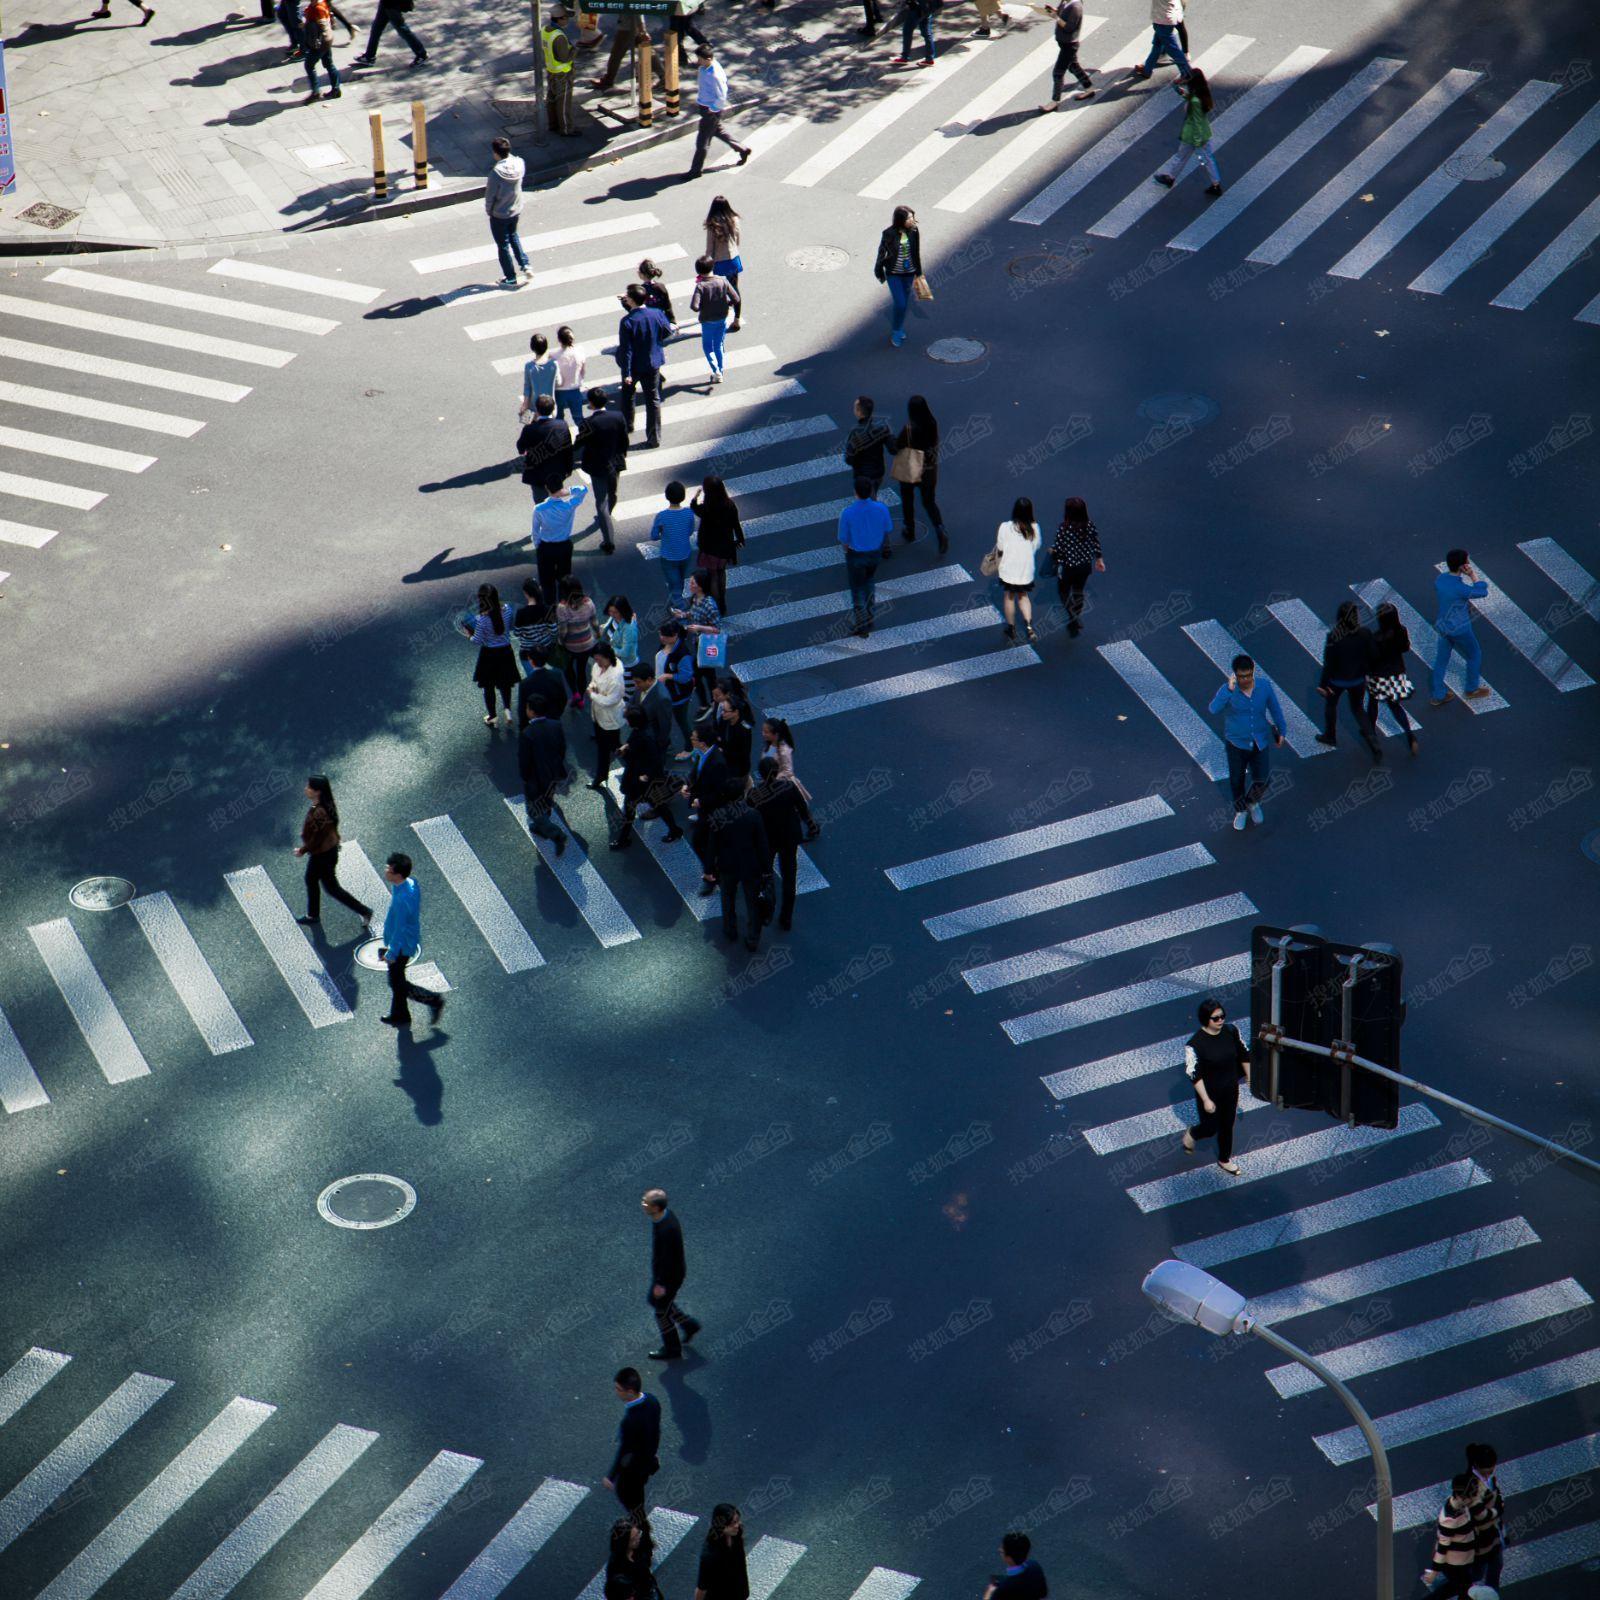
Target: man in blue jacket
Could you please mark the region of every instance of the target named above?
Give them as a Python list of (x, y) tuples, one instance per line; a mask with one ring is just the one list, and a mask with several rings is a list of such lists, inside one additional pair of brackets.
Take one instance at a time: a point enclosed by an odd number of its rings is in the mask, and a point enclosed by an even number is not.
[(395, 1028), (410, 1028), (411, 1022), (408, 1000), (417, 1000), (430, 1006), (436, 1022), (444, 1006), (445, 997), (411, 984), (406, 975), (409, 963), (420, 951), (420, 888), (411, 877), (412, 861), (406, 854), (397, 851), (387, 858), (383, 876), (390, 887), (391, 901), (385, 917), (379, 955), (387, 963), (389, 985), (392, 997), (390, 1011), (380, 1021)]
[(1434, 706), (1444, 705), (1450, 697), (1445, 675), (1452, 651), (1459, 653), (1465, 664), (1465, 697), (1472, 700), (1486, 697), (1492, 692), (1481, 683), (1481, 648), (1473, 630), (1470, 600), (1485, 598), (1489, 592), (1487, 583), (1478, 579), (1466, 550), (1458, 548), (1447, 552), (1446, 571), (1435, 578), (1438, 607), (1436, 626), (1438, 638), (1431, 674), (1430, 694)]
[(661, 369), (664, 363), (664, 347), (672, 332), (671, 324), (661, 310), (647, 305), (643, 286), (631, 283), (622, 297), (625, 313), (619, 324), (617, 358), (621, 381), (622, 411), (630, 436), (635, 422), (635, 390), (642, 391), (646, 415), (646, 437), (642, 448), (659, 447), (661, 388)]
[(1269, 745), (1281, 746), (1284, 742), (1285, 719), (1273, 686), (1264, 676), (1258, 676), (1253, 658), (1241, 653), (1233, 658), (1232, 671), (1225, 685), (1217, 691), (1208, 708), (1211, 714), (1223, 712), (1229, 779), (1235, 810), (1233, 828), (1243, 832), (1249, 819), (1260, 825), (1265, 819), (1259, 802), (1267, 787), (1269, 771)]

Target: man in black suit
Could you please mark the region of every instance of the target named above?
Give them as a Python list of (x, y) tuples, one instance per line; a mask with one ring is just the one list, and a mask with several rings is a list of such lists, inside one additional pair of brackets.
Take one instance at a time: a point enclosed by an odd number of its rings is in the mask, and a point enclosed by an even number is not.
[(588, 391), (589, 412), (578, 429), (577, 446), (579, 463), (592, 483), (596, 521), (601, 531), (602, 551), (609, 554), (614, 550), (615, 537), (611, 514), (617, 500), (619, 475), (625, 468), (631, 430), (621, 411), (609, 405), (604, 391), (597, 387)]
[(780, 929), (790, 931), (797, 889), (798, 851), (804, 832), (803, 803), (793, 783), (780, 776), (776, 758), (766, 755), (759, 764), (760, 781), (749, 793), (749, 801), (758, 810), (765, 829), (767, 842), (777, 859), (781, 886), (781, 897), (777, 919)]
[(568, 834), (552, 817), (560, 815), (555, 798), (559, 787), (567, 781), (567, 746), (564, 730), (559, 722), (541, 710), (522, 729), (518, 746), (519, 770), (524, 786), (529, 832), (551, 841), (558, 858), (565, 850)]
[(641, 1205), (652, 1221), (651, 1286), (649, 1299), (662, 1341), (660, 1348), (649, 1353), (652, 1360), (674, 1360), (682, 1357), (682, 1344), (691, 1342), (700, 1329), (702, 1324), (676, 1305), (676, 1297), (686, 1276), (686, 1263), (681, 1226), (676, 1216), (669, 1211), (667, 1193), (654, 1187), (643, 1194)]
[(624, 811), (622, 827), (610, 847), (614, 850), (626, 849), (632, 842), (635, 818), (641, 806), (651, 807), (646, 820), (664, 820), (667, 830), (664, 839), (671, 842), (684, 837), (671, 808), (671, 796), (675, 787), (667, 777), (664, 751), (642, 707), (633, 705), (623, 714), (630, 731), (622, 752), (623, 762), (620, 783)]
[(743, 889), (747, 914), (746, 948), (753, 953), (758, 950), (762, 924), (757, 903), (761, 881), (770, 870), (774, 853), (767, 839), (761, 817), (740, 795), (731, 798), (713, 815), (713, 856), (717, 881), (721, 891), (723, 934), (730, 942), (738, 938), (737, 896)]
[(572, 435), (565, 420), (555, 415), (555, 402), (552, 396), (540, 395), (536, 403), (536, 415), (524, 425), (517, 441), (517, 449), (523, 458), (523, 481), (531, 487), (534, 504), (539, 504), (562, 485), (575, 469)]
[(713, 732), (702, 722), (697, 721), (690, 731), (690, 766), (689, 781), (681, 787), (683, 796), (690, 800), (694, 815), (691, 844), (702, 866), (701, 898), (708, 897), (716, 891), (717, 878), (712, 856), (712, 815), (727, 797), (731, 785), (726, 759), (713, 740)]
[(525, 727), (534, 716), (541, 715), (559, 722), (567, 706), (568, 692), (563, 676), (549, 665), (548, 649), (541, 643), (537, 643), (522, 651), (525, 674), (517, 689), (517, 714), (519, 727)]
[(658, 1457), (661, 1423), (661, 1406), (654, 1397), (644, 1393), (639, 1372), (630, 1366), (617, 1371), (614, 1382), (616, 1394), (624, 1406), (613, 1463), (602, 1483), (614, 1491), (624, 1510), (642, 1519), (648, 1478), (659, 1469)]

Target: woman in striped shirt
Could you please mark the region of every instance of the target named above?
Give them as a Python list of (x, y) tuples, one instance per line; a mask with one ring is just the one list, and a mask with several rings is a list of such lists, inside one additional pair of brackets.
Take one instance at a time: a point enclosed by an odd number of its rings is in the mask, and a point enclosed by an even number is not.
[[(680, 618), (697, 651), (698, 636), (722, 632), (721, 612), (710, 590), (710, 575), (697, 569), (689, 575), (686, 586), (687, 610), (674, 610), (674, 615)], [(697, 665), (695, 671), (696, 683), (701, 705), (706, 708), (711, 702), (711, 689), (716, 680), (716, 668)]]
[(570, 704), (574, 707), (582, 707), (588, 676), (589, 658), (597, 642), (597, 613), (593, 602), (584, 595), (581, 579), (570, 575), (563, 584), (562, 597), (556, 608), (556, 620), (561, 644), (566, 654), (565, 673), (571, 694)]
[(1474, 1507), (1482, 1487), (1473, 1472), (1465, 1472), (1452, 1479), (1451, 1493), (1437, 1519), (1435, 1550), (1430, 1566), (1421, 1576), (1433, 1600), (1464, 1600), (1472, 1586), (1476, 1564), (1476, 1540), (1474, 1524)]

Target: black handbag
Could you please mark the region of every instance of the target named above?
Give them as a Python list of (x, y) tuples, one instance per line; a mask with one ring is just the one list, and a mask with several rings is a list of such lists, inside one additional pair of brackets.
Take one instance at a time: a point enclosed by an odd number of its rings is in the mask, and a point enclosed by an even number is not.
[(771, 924), (775, 917), (777, 896), (774, 876), (770, 872), (763, 875), (758, 885), (756, 901), (756, 907), (760, 925), (764, 927)]

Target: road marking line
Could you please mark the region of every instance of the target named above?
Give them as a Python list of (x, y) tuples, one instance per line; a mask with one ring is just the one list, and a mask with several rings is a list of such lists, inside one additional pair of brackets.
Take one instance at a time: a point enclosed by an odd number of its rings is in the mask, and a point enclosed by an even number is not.
[[(830, 477), (844, 472), (844, 463), (839, 455), (829, 455), (790, 464), (786, 466), (727, 479), (725, 485), (730, 495), (752, 494), (824, 477)], [(661, 492), (620, 501), (614, 512), (614, 517), (629, 518), (655, 514), (664, 504)], [(834, 512), (835, 517), (843, 502), (836, 502)]]
[[(802, 573), (838, 568), (841, 562), (840, 548), (836, 543), (822, 547), (760, 562), (741, 562), (738, 566), (726, 569), (726, 588), (734, 589), (791, 577)], [(659, 559), (659, 547), (653, 545), (638, 547), (646, 559)], [(740, 678), (748, 681), (749, 662), (742, 662), (739, 671)]]
[(1413, 231), (1464, 179), (1459, 175), (1487, 159), (1520, 126), (1558, 92), (1558, 85), (1534, 80), (1526, 84), (1473, 133), (1435, 171), (1417, 185), (1379, 223), (1329, 269), (1326, 275), (1349, 279), (1361, 279)]
[[(575, 243), (581, 243), (662, 227), (660, 220), (650, 211), (628, 212), (579, 225), (527, 236), (522, 241), (529, 255)], [(498, 247), (492, 243), (413, 260), (410, 264), (420, 276), (497, 260)]]
[(52, 367), (229, 403), (237, 403), (251, 392), (249, 387), (145, 365), (26, 341), (0, 337), (0, 355)]
[(250, 261), (224, 259), (213, 263), (209, 269), (210, 274), (342, 300), (357, 304), (369, 304), (383, 292), (380, 288), (266, 265)]
[[(1199, 1112), (1193, 1100), (1131, 1116), (1084, 1131), (1084, 1137), (1096, 1154), (1104, 1155), (1160, 1139), (1173, 1137), (1198, 1124)], [(1269, 1103), (1254, 1098), (1247, 1089), (1241, 1089), (1239, 1114), (1265, 1109)]]
[(536, 944), (453, 821), (447, 815), (422, 820), (411, 825), (507, 974), (539, 968), (546, 963)]
[[(731, 637), (742, 638), (758, 631), (850, 611), (852, 602), (850, 590), (844, 590), (724, 616), (722, 626)], [(876, 585), (878, 603), (885, 606), (894, 600), (933, 592), (970, 583), (972, 578), (958, 563), (908, 574)]]
[[(763, 515), (743, 522), (747, 540), (777, 532), (790, 531), (796, 528), (836, 523), (844, 502), (838, 498), (784, 512)], [(659, 549), (654, 543), (638, 546), (640, 555), (647, 560), (659, 560)], [(729, 570), (729, 586), (737, 586), (739, 568)], [(838, 545), (827, 547), (836, 560), (840, 559)]]
[(1002, 673), (1040, 664), (1040, 658), (1028, 646), (1013, 646), (1003, 650), (897, 676), (769, 708), (768, 715), (781, 717), (793, 724), (807, 722), (957, 684), (976, 681)]
[(768, 1600), (782, 1581), (806, 1552), (806, 1546), (764, 1534), (750, 1553), (747, 1565), (750, 1592), (749, 1600)]
[(178, 437), (191, 437), (205, 426), (201, 421), (152, 410), (106, 402), (83, 396), (4, 381), (0, 381), (0, 401), (126, 426)]
[(713, 462), (724, 457), (745, 453), (837, 431), (837, 424), (827, 415), (816, 415), (787, 421), (779, 421), (711, 438), (704, 441), (668, 446), (645, 452), (630, 453), (629, 472), (666, 470), (688, 463)]
[[(340, 845), (339, 872), (345, 887), (360, 900), (373, 908), (373, 925), (380, 933), (390, 896), (389, 887), (364, 851), (357, 839), (345, 837)], [(429, 961), (408, 964), (407, 977), (419, 986), (440, 993), (452, 993), (452, 986), (436, 963)]]
[(0, 471), (0, 492), (79, 510), (92, 510), (107, 498), (104, 492), (86, 490), (24, 475)]
[(90, 1600), (163, 1525), (192, 1498), (277, 1409), (273, 1405), (235, 1396), (73, 1560), (39, 1595), (37, 1600)]
[(150, 1074), (149, 1066), (69, 920), (62, 918), (30, 927), (27, 931), (108, 1083), (115, 1084)]
[(1594, 620), (1600, 621), (1600, 581), (1593, 576), (1554, 539), (1542, 537), (1518, 544), (1518, 549), (1530, 559), (1541, 572)]
[(803, 383), (795, 379), (780, 379), (739, 390), (733, 390), (701, 397), (685, 398), (680, 394), (673, 394), (668, 403), (670, 419), (674, 428), (686, 422), (804, 397), (808, 392)]
[[(526, 1566), (589, 1493), (588, 1488), (562, 1480), (546, 1478), (447, 1591), (441, 1600), (495, 1600)], [(173, 1600), (189, 1600), (180, 1594)]]
[[(1326, 635), (1330, 631), (1302, 600), (1268, 602), (1267, 609), (1314, 661), (1320, 666)], [(1384, 736), (1399, 737), (1402, 731), (1390, 707), (1387, 716), (1379, 719), (1379, 730)], [(1410, 718), (1419, 728), (1422, 724), (1408, 701), (1405, 707)]]
[(0, 541), (40, 550), (56, 536), (57, 530), (44, 529), (31, 525), (0, 519)]
[(1247, 982), (1251, 958), (1245, 953), (1215, 962), (1198, 964), (1161, 978), (1146, 980), (1117, 989), (1003, 1021), (1001, 1026), (1014, 1044), (1021, 1045), (1104, 1020), (1178, 999), (1193, 1001), (1195, 996)]
[[(640, 256), (635, 250), (533, 273), (524, 287), (525, 291), (538, 291), (568, 283), (586, 281), (610, 273), (632, 273)], [(659, 262), (683, 260), (688, 253), (682, 246), (670, 243), (657, 246), (652, 254)], [(517, 359), (519, 368), (529, 357), (525, 354)], [(475, 324), (479, 329), (493, 324)], [(619, 320), (623, 312), (617, 305)], [(492, 336), (480, 333), (479, 339)], [(513, 328), (499, 331), (517, 331)]]
[(70, 1362), (71, 1356), (33, 1346), (0, 1376), (0, 1426), (4, 1426)]
[(1215, 863), (1215, 859), (1203, 845), (1192, 843), (1103, 868), (1096, 869), (923, 919), (923, 925), (935, 940), (942, 941), (963, 937), (1042, 913), (1062, 908)]
[(141, 473), (156, 462), (156, 457), (89, 444), (22, 429), (0, 426), (0, 446), (129, 473)]
[(1595, 1521), (1516, 1545), (1506, 1551), (1501, 1587), (1582, 1562), (1587, 1563), (1600, 1554), (1600, 1521)]
[[(1483, 598), (1470, 601), (1471, 607), (1495, 627), (1513, 648), (1536, 668), (1545, 679), (1562, 693), (1594, 685), (1594, 679), (1575, 663), (1554, 643), (1549, 634), (1499, 588), (1479, 566), (1474, 565), (1479, 579), (1488, 585), (1489, 593)], [(1436, 571), (1442, 573), (1447, 570), (1445, 562), (1436, 563)]]
[[(664, 425), (670, 425), (676, 416), (674, 402), (685, 384), (709, 384), (710, 371), (702, 350), (695, 344), (684, 341), (668, 348), (672, 357), (662, 369), (665, 398), (663, 408)], [(763, 343), (726, 350), (723, 363), (725, 373), (777, 361), (773, 351)], [(520, 374), (528, 357), (524, 354), (491, 362), (493, 370), (499, 375)], [(617, 347), (610, 345), (593, 354), (591, 360), (614, 359)], [(591, 369), (586, 383), (590, 386), (601, 384), (602, 380)], [(637, 416), (642, 420), (642, 402)]]
[[(1374, 612), (1385, 600), (1393, 604), (1410, 637), (1413, 652), (1424, 665), (1424, 670), (1430, 677), (1438, 636), (1435, 631), (1386, 580), (1378, 579), (1360, 585), (1352, 584), (1349, 588)], [(1465, 665), (1453, 651), (1446, 669), (1447, 685), (1459, 700), (1478, 715), (1507, 708), (1506, 699), (1491, 688), (1488, 696), (1475, 700), (1465, 700)], [(1481, 679), (1482, 687), (1490, 687), (1487, 679)]]
[(1590, 247), (1600, 235), (1600, 198), (1596, 198), (1551, 241), (1534, 261), (1506, 286), (1490, 303), (1502, 309), (1524, 310), (1533, 305), (1551, 284), (1573, 264), (1587, 255)]
[(851, 1595), (849, 1600), (905, 1600), (921, 1582), (920, 1578), (882, 1567), (874, 1567)]
[(1138, 1047), (1042, 1077), (1041, 1081), (1055, 1099), (1063, 1100), (1159, 1072), (1174, 1073), (1182, 1067), (1184, 1046), (1191, 1035), (1182, 1036)]
[[(1503, 1496), (1523, 1493), (1579, 1477), (1600, 1466), (1600, 1431), (1571, 1441), (1499, 1463), (1494, 1472)], [(1433, 1523), (1441, 1505), (1451, 1491), (1450, 1481), (1444, 1482), (1397, 1496), (1393, 1500), (1394, 1529), (1398, 1532)], [(1376, 1516), (1376, 1504), (1368, 1506), (1369, 1515)]]
[[(611, 948), (642, 938), (640, 932), (593, 865), (585, 848), (576, 847), (558, 857), (551, 842), (531, 834), (526, 827), (526, 802), (521, 796), (505, 796), (505, 803), (517, 822), (519, 833), (534, 846), (538, 854), (565, 891), (603, 948)], [(552, 810), (551, 816), (571, 841), (575, 839), (572, 829), (560, 815)]]
[(340, 988), (336, 985), (263, 867), (257, 866), (224, 874), (226, 883), (311, 1025), (320, 1028), (352, 1019), (353, 1013)]
[(0, 1009), (0, 1106), (10, 1115), (50, 1103), (45, 1090), (4, 1012)]
[[(1242, 652), (1243, 646), (1223, 625), (1213, 619), (1183, 626), (1184, 633), (1220, 671), (1229, 675), (1233, 658)], [(1293, 695), (1279, 695), (1279, 703), (1284, 715), (1286, 740), (1295, 753), (1303, 758), (1331, 753), (1330, 747), (1316, 743), (1317, 727), (1300, 707)]]
[[(654, 1540), (653, 1570), (657, 1570), (699, 1520), (694, 1516), (665, 1508), (655, 1507), (650, 1510), (648, 1517)], [(605, 1572), (603, 1568), (580, 1593), (579, 1600), (603, 1600)]]
[(168, 893), (157, 892), (132, 899), (129, 908), (173, 987), (211, 1053), (216, 1056), (253, 1045), (253, 1040)]
[(124, 1433), (175, 1385), (171, 1381), (137, 1372), (127, 1379), (13, 1488), (0, 1503), (0, 1552), (6, 1549), (121, 1438)]
[(223, 1600), (232, 1591), (365, 1452), (378, 1437), (376, 1433), (338, 1423), (312, 1449), (208, 1556), (171, 1600)]
[(1124, 640), (1097, 647), (1100, 654), (1214, 783), (1227, 778), (1226, 749), (1222, 739), (1132, 641)]
[[(465, 325), (463, 330), (470, 341), (479, 342), (498, 337), (533, 332), (571, 322), (609, 315), (621, 319), (623, 313), (616, 292), (556, 307), (511, 315)], [(665, 285), (669, 297), (690, 296), (695, 283), (692, 278), (679, 280)], [(517, 358), (523, 362), (531, 359), (531, 353)]]
[[(813, 646), (803, 647), (762, 658), (740, 660), (736, 671), (741, 682), (749, 684), (847, 660), (916, 645), (1000, 625), (1002, 615), (990, 604), (964, 611), (944, 614), (918, 622), (876, 630), (866, 639), (851, 635)], [(836, 551), (829, 551), (830, 565), (838, 559)]]
[(0, 293), (0, 311), (78, 330), (241, 361), (250, 364), (278, 368), (292, 362), (295, 353), (171, 327)]
[(340, 325), (336, 320), (251, 303), (63, 267), (48, 275), (44, 281), (108, 296), (247, 322), (257, 326), (324, 336)]

